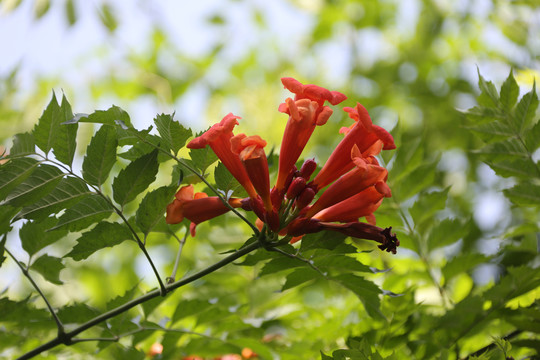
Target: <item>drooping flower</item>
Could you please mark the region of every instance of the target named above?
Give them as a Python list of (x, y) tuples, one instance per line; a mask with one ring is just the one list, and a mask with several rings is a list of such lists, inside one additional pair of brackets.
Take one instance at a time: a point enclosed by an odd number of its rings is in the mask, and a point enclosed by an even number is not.
[[(174, 201), (167, 206), (166, 217), (166, 222), (170, 224), (176, 224), (182, 222), (185, 217), (192, 222), (191, 231), (194, 236), (194, 230), (196, 225), (202, 222), (224, 214), (230, 210), (222, 201), (221, 199), (215, 196), (210, 197), (206, 194), (201, 192), (194, 193), (193, 185), (188, 185), (180, 188), (176, 194)], [(227, 202), (234, 208), (241, 207), (241, 199), (236, 198), (232, 198)]]
[(290, 115), (284, 133), (280, 151), (278, 177), (276, 184), (276, 188), (279, 193), (282, 193), (287, 185), (286, 181), (294, 165), (300, 156), (316, 126), (325, 124), (333, 112), (328, 106), (323, 106), (326, 101), (333, 105), (338, 104), (346, 99), (346, 96), (336, 91), (331, 91), (316, 85), (308, 84), (304, 85), (292, 78), (288, 77), (281, 79), (283, 86), (295, 94), (295, 99), (288, 98), (279, 107), (279, 111)]
[(385, 129), (373, 124), (371, 119), (367, 111), (362, 105), (358, 103), (355, 108), (346, 107), (344, 109), (355, 122), (350, 128), (343, 128), (339, 131), (346, 134), (333, 152), (319, 173), (318, 173), (313, 182), (320, 190), (350, 170), (354, 167), (354, 163), (351, 159), (350, 155), (354, 145), (356, 145), (361, 153), (371, 156), (377, 155), (382, 149), (387, 150), (394, 149), (395, 145), (392, 137)]
[(257, 194), (255, 189), (248, 176), (244, 167), (237, 154), (233, 153), (231, 149), (231, 140), (233, 133), (234, 126), (238, 124), (239, 117), (229, 113), (219, 123), (215, 124), (208, 130), (200, 136), (195, 138), (188, 143), (187, 147), (191, 149), (198, 149), (210, 146), (217, 156), (229, 171), (245, 189), (251, 198), (256, 198)]

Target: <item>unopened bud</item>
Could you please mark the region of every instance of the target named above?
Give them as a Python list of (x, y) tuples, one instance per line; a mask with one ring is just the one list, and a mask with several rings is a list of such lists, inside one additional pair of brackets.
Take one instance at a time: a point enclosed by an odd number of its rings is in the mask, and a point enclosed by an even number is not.
[(306, 187), (298, 197), (296, 201), (296, 208), (298, 209), (302, 209), (311, 203), (315, 195), (315, 191), (311, 188), (310, 187)]
[(302, 177), (296, 177), (292, 182), (289, 187), (287, 191), (287, 198), (291, 200), (295, 198), (304, 190), (306, 186), (306, 182), (304, 178)]
[(314, 159), (309, 159), (304, 162), (304, 163), (301, 168), (300, 172), (300, 176), (304, 178), (307, 182), (311, 176), (316, 169), (317, 165)]

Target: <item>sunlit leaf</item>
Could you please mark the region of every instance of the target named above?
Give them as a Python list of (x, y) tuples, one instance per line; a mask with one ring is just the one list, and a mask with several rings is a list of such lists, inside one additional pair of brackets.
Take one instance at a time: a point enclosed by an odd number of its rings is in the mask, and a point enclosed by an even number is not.
[(132, 238), (132, 234), (127, 227), (118, 223), (100, 222), (92, 229), (84, 233), (77, 239), (77, 243), (69, 253), (64, 257), (70, 257), (77, 261), (85, 259), (97, 251), (107, 247), (112, 247)]
[(204, 147), (206, 148), (198, 149), (190, 149), (189, 154), (194, 164), (200, 172), (204, 174), (207, 168), (218, 160), (217, 156), (215, 154), (209, 146)]
[(465, 236), (469, 230), (467, 224), (463, 224), (463, 222), (459, 219), (455, 218), (453, 219), (445, 219), (439, 222), (431, 229), (430, 234), (428, 238), (428, 247), (431, 251), (436, 248), (443, 247), (454, 243)]
[(60, 126), (62, 119), (60, 115), (60, 109), (54, 92), (51, 100), (34, 128), (33, 133), (36, 145), (46, 154), (52, 149), (58, 135)]
[(518, 131), (521, 133), (528, 127), (531, 121), (534, 118), (539, 102), (536, 92), (535, 84), (534, 83), (532, 90), (528, 93), (524, 95), (517, 105), (515, 111), (516, 123)]
[(378, 319), (385, 319), (385, 318), (380, 309), (380, 301), (379, 296), (382, 292), (380, 288), (372, 282), (358, 276), (351, 274), (342, 274), (332, 278), (346, 288), (356, 294), (363, 304), (368, 314), (372, 317)]
[(448, 195), (449, 188), (441, 191), (434, 191), (426, 194), (422, 194), (409, 210), (412, 217), (416, 226), (421, 225), (424, 221), (428, 219), (432, 219), (434, 215), (437, 211), (442, 210), (445, 206)]
[(540, 203), (540, 186), (534, 184), (528, 183), (520, 183), (509, 189), (504, 190), (505, 196), (509, 198), (513, 203), (521, 205), (529, 205), (538, 206)]
[(55, 139), (52, 145), (54, 156), (60, 161), (69, 166), (71, 166), (76, 149), (76, 138), (78, 127), (78, 123), (70, 124), (65, 124), (65, 122), (71, 119), (73, 115), (70, 105), (64, 95), (62, 99), (61, 105), (56, 115), (59, 119), (56, 121), (61, 124), (56, 131)]
[(515, 79), (514, 80), (512, 70), (509, 75), (503, 84), (501, 88), (500, 95), (500, 99), (502, 104), (505, 108), (508, 111), (512, 109), (516, 103), (519, 95), (519, 87)]

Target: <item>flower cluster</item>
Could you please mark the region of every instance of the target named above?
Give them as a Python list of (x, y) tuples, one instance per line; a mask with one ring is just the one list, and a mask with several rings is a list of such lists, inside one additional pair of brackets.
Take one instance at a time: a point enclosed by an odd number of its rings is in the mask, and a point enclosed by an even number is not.
[[(289, 116), (284, 133), (280, 152), (278, 173), (275, 186), (271, 189), (267, 159), (264, 149), (266, 142), (259, 136), (234, 135), (233, 130), (241, 117), (229, 114), (203, 134), (188, 143), (187, 148), (197, 149), (209, 146), (231, 173), (245, 189), (249, 198), (228, 198), (229, 207), (219, 198), (200, 193), (194, 194), (192, 185), (181, 187), (173, 202), (168, 206), (166, 221), (171, 224), (181, 222), (185, 217), (192, 222), (191, 229), (193, 234), (198, 223), (223, 214), (233, 207), (255, 212), (259, 228), (290, 237), (292, 242), (297, 241), (305, 234), (326, 230), (336, 231), (353, 237), (373, 240), (379, 243), (380, 249), (395, 253), (399, 242), (389, 229), (376, 227), (374, 213), (385, 197), (391, 197), (391, 191), (386, 183), (388, 171), (380, 165), (375, 156), (383, 150), (394, 149), (395, 145), (392, 137), (385, 129), (373, 124), (367, 111), (359, 102), (354, 108), (348, 107), (343, 108), (354, 121), (351, 126), (342, 128), (339, 132), (345, 135), (319, 172), (311, 179), (318, 166), (314, 159), (306, 160), (298, 171), (295, 165), (315, 128), (325, 124), (334, 111), (324, 103), (337, 105), (347, 98), (341, 93), (310, 84), (305, 85), (292, 78), (281, 78), (283, 85), (294, 94), (294, 98), (288, 98), (279, 107), (279, 111)], [(359, 218), (365, 218), (367, 222), (359, 222)]]

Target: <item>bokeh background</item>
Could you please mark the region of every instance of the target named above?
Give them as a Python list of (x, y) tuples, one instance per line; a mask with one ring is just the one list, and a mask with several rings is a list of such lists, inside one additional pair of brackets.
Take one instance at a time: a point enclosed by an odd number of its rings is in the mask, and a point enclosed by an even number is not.
[[(421, 162), (436, 164), (423, 191), (449, 188), (450, 198), (442, 214), (464, 218), (475, 231), (473, 248), (487, 255), (496, 253), (510, 228), (525, 221), (536, 225), (530, 235), (533, 244), (538, 222), (533, 213), (516, 210), (500, 191), (512, 185), (512, 180), (500, 178), (470, 151), (481, 143), (467, 128), (461, 111), (474, 106), (478, 90), (478, 72), (499, 86), (512, 70), (523, 92), (530, 89), (540, 73), (540, 3), (535, 0), (371, 0), (367, 1), (349, 0), (245, 0), (155, 1), (1, 0), (0, 6), (0, 143), (9, 150), (12, 134), (31, 130), (54, 92), (66, 95), (75, 113), (88, 113), (115, 105), (127, 110), (136, 128), (148, 128), (157, 113), (175, 113), (175, 119), (197, 131), (204, 129), (230, 112), (243, 117), (238, 131), (262, 136), (278, 150), (285, 123), (284, 115), (277, 112), (277, 106), (288, 95), (282, 88), (279, 77), (292, 76), (305, 83), (313, 83), (348, 94), (347, 107), (360, 101), (369, 111), (375, 123), (392, 131), (399, 146), (414, 152), (421, 143)], [(345, 113), (337, 111), (322, 132), (317, 130), (303, 156), (325, 161), (337, 142), (337, 129), (348, 123)], [(104, 276), (112, 273), (111, 284), (123, 279), (126, 284), (132, 283), (149, 270), (141, 264), (127, 273), (129, 255), (116, 265), (118, 253), (102, 257)], [(481, 264), (462, 285), (469, 289), (498, 279), (498, 266), (491, 264)], [(12, 296), (23, 297), (28, 287), (14, 284), (17, 268), (12, 264), (4, 264), (2, 270), (7, 275), (0, 278), (0, 290), (8, 287)], [(439, 303), (436, 286), (426, 284), (415, 294), (417, 302)], [(235, 227), (224, 237), (203, 227), (203, 234), (225, 246), (238, 240)], [(152, 250), (162, 267), (170, 266), (171, 258), (167, 246), (157, 244)], [(446, 257), (468, 247), (458, 244), (432, 256), (434, 263), (444, 264)], [(103, 286), (88, 274), (84, 278), (88, 295)], [(88, 126), (86, 131), (80, 131), (78, 143), (82, 153), (93, 131)], [(315, 291), (303, 295), (308, 307), (320, 299), (321, 294)], [(390, 205), (380, 217), (383, 224), (395, 220)], [(400, 254), (403, 259), (415, 259), (416, 254), (404, 247)], [(411, 285), (402, 279), (393, 284), (402, 289)], [(406, 208), (416, 200), (415, 196), (404, 200)], [(56, 300), (61, 303), (66, 298), (57, 293)], [(101, 299), (111, 295), (102, 289)], [(403, 260), (402, 268), (413, 264)]]

